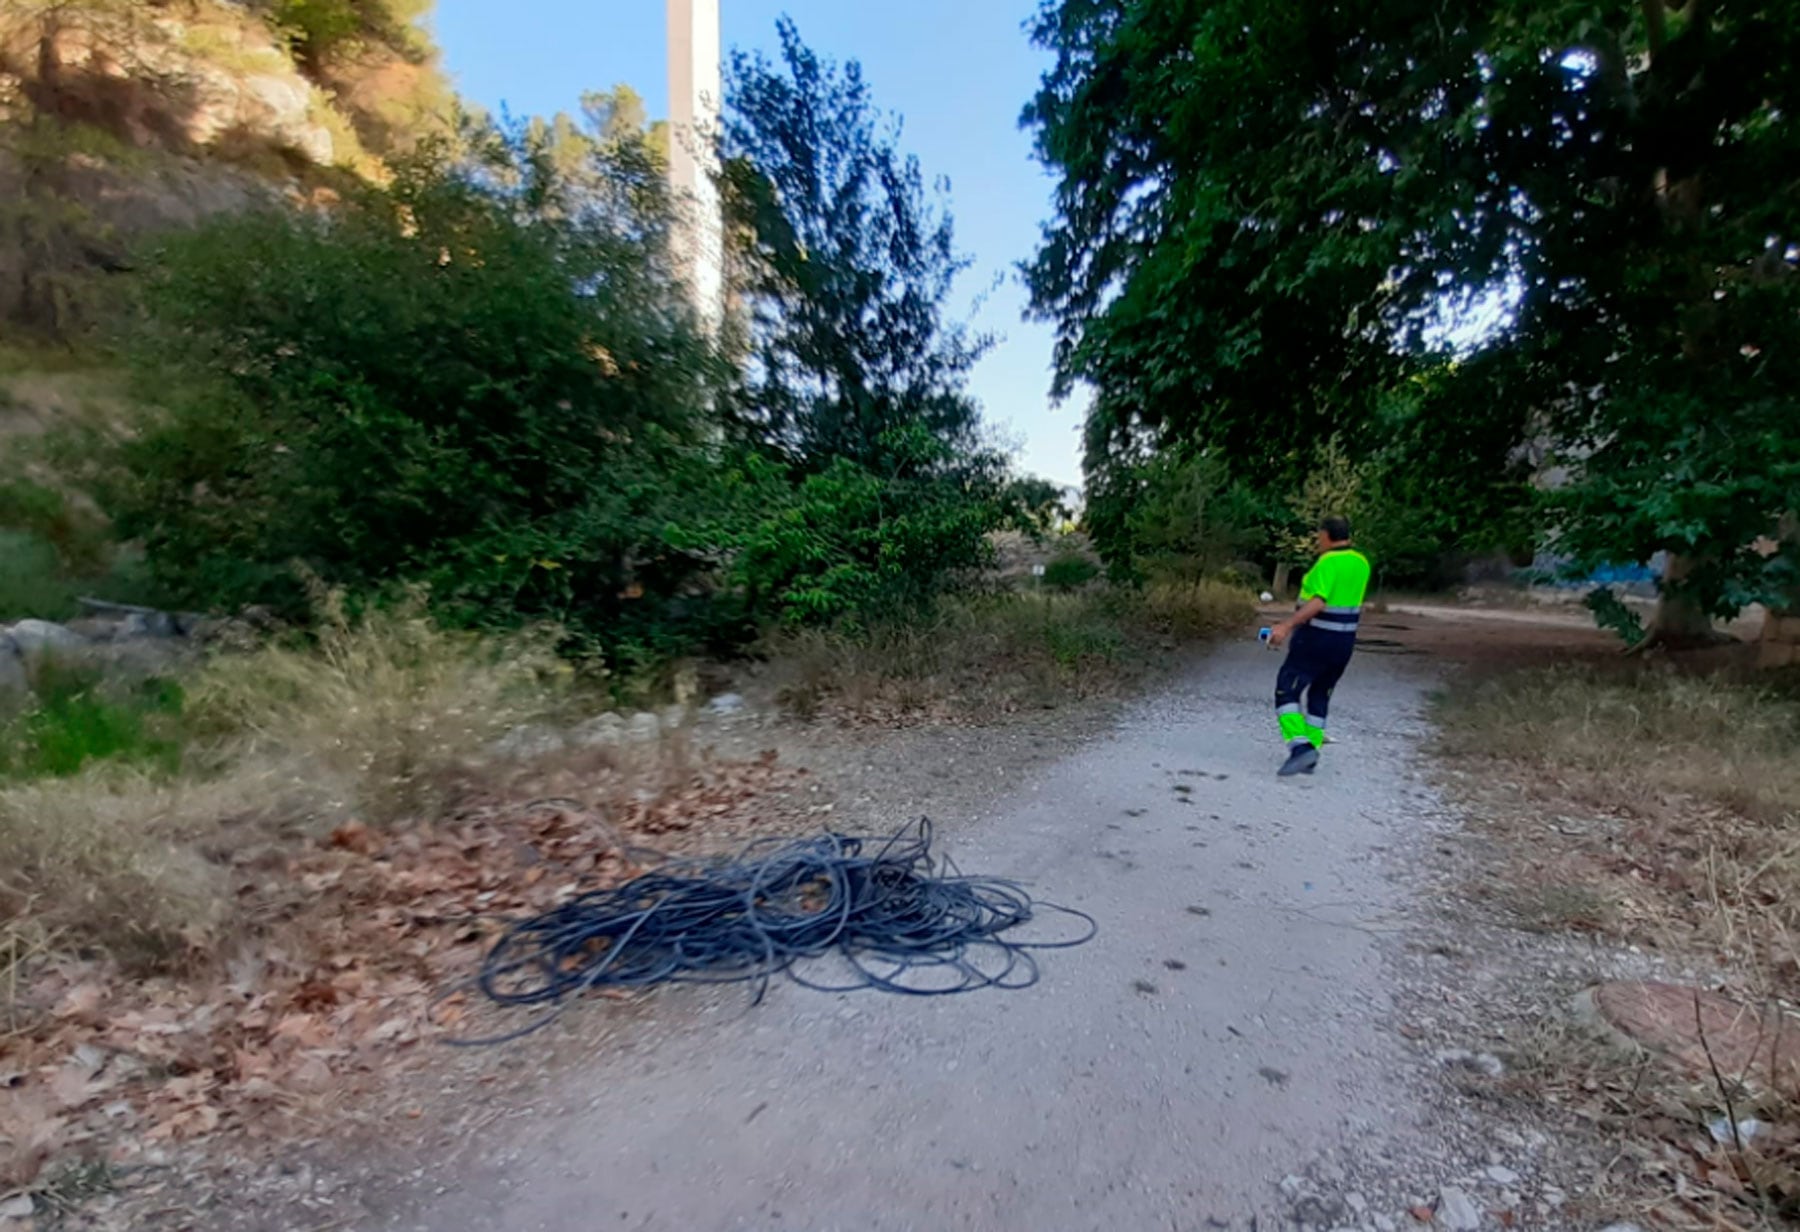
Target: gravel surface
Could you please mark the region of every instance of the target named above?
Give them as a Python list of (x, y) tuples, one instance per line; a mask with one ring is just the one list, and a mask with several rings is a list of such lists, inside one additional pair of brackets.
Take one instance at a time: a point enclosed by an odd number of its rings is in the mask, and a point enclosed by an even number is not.
[(1044, 956), (1044, 982), (1029, 991), (923, 1000), (778, 987), (754, 1009), (740, 995), (674, 994), (643, 1010), (621, 1045), (563, 1073), (554, 1097), (454, 1152), (420, 1195), (404, 1192), (363, 1227), (454, 1232), (627, 1228), (983, 1229), (1353, 1227), (1383, 1231), (1431, 1218), (1449, 1229), (1554, 1222), (1563, 1191), (1544, 1179), (1547, 1134), (1506, 1130), (1459, 1087), (1491, 1078), (1497, 1056), (1439, 1059), (1462, 1026), (1452, 1008), (1418, 1010), (1458, 1002), (1455, 971), (1415, 959), (1433, 915), (1420, 911), (1420, 855), (1456, 829), (1456, 818), (1418, 778), (1427, 672), (1415, 661), (1369, 654), (1342, 688), (1337, 740), (1315, 778), (1277, 783), (1268, 698), (1274, 658), (1255, 648), (1231, 647), (1091, 730), (929, 731), (869, 739), (862, 774), (826, 768), (820, 782), (848, 823), (895, 825), (923, 811), (942, 817), (949, 849), (964, 869), (1022, 877), (1041, 895), (1093, 913), (1102, 931), (1088, 947)]
[(1332, 744), (1316, 777), (1278, 783), (1270, 699), (1275, 658), (1256, 647), (1230, 646), (1180, 672), (1155, 694), (1128, 705), (1064, 710), (996, 727), (828, 734), (742, 715), (703, 727), (696, 738), (734, 756), (772, 746), (816, 773), (795, 813), (841, 829), (891, 829), (926, 813), (962, 869), (1023, 879), (1038, 896), (1092, 913), (1101, 931), (1085, 948), (1047, 953), (1036, 988), (935, 999), (813, 992), (783, 983), (753, 1007), (743, 991), (680, 990), (633, 1003), (580, 1005), (549, 1031), (514, 1048), (455, 1055), (434, 1070), (433, 1089), (398, 1091), (385, 1112), (365, 1110), (269, 1164), (246, 1162), (222, 1192), (187, 1204), (182, 1219), (131, 1226), (391, 1232), (572, 1232), (590, 1229), (1170, 1229), (1599, 1227), (1608, 1212), (1587, 1197), (1599, 1148), (1506, 1095), (1526, 1035), (1561, 1014), (1559, 999), (1596, 975), (1655, 974), (1654, 962), (1506, 927), (1463, 893), (1486, 856), (1428, 777), (1424, 701), (1438, 663), (1427, 655), (1362, 654), (1338, 694)]

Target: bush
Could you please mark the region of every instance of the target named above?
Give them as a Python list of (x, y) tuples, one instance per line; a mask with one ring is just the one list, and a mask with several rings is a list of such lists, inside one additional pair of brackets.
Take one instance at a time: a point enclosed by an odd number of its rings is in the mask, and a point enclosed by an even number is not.
[(1101, 573), (1101, 567), (1088, 556), (1078, 553), (1066, 553), (1053, 558), (1045, 564), (1042, 582), (1049, 589), (1063, 593), (1079, 590), (1095, 580)]
[(1042, 709), (1110, 690), (1130, 678), (1150, 656), (1126, 653), (1140, 638), (1132, 611), (1095, 593), (1065, 596), (1006, 595), (945, 601), (921, 618), (847, 628), (789, 630), (778, 635), (769, 649), (788, 679), (781, 690), (784, 703), (808, 719), (826, 710), (862, 718), (905, 721), (920, 718), (989, 720), (1025, 710)]
[(34, 704), (0, 730), (0, 778), (28, 779), (72, 776), (96, 761), (120, 762), (170, 774), (179, 768), (183, 745), (181, 721), (183, 692), (175, 682), (154, 678), (108, 689), (99, 672), (52, 663), (47, 663), (34, 675)]
[(666, 527), (694, 519), (714, 488), (706, 425), (713, 358), (687, 322), (675, 281), (652, 256), (660, 215), (590, 209), (579, 226), (530, 211), (510, 196), (441, 175), (417, 175), (389, 193), (366, 193), (326, 219), (277, 212), (229, 218), (170, 242), (154, 262), (131, 345), (152, 414), (105, 450), (93, 482), (121, 537), (143, 542), (156, 577), (184, 603), (217, 610), (263, 603), (297, 617), (307, 608), (295, 561), (334, 585), (367, 594), (399, 580), (427, 583), (438, 612), (458, 623), (505, 627), (549, 618), (608, 647), (684, 591), (709, 562), (668, 546)]
[(945, 448), (918, 428), (884, 438), (896, 463), (886, 475), (841, 458), (785, 494), (764, 465), (750, 468), (765, 477), (760, 487), (767, 505), (738, 539), (734, 569), (750, 597), (752, 611), (792, 624), (881, 623), (923, 613), (962, 574), (988, 564), (993, 553), (987, 535), (1000, 523), (1001, 509), (988, 488), (962, 475), (937, 470)]
[(1147, 585), (1135, 599), (1141, 618), (1152, 628), (1175, 637), (1201, 639), (1254, 629), (1256, 617), (1255, 595), (1240, 586), (1212, 579), (1200, 579), (1189, 582), (1160, 582)]

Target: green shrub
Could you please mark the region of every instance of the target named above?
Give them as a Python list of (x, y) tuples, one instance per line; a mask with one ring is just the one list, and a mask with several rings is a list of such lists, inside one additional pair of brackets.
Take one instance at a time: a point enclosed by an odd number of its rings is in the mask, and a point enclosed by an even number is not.
[(0, 777), (23, 779), (73, 776), (95, 762), (119, 762), (171, 774), (179, 767), (183, 745), (182, 716), (183, 692), (175, 682), (153, 678), (128, 686), (109, 688), (98, 672), (51, 663), (39, 668), (34, 677), (35, 703), (0, 730)]
[(72, 616), (76, 609), (74, 588), (65, 575), (54, 547), (34, 534), (12, 530), (0, 530), (0, 622), (29, 617), (56, 620)]
[(884, 441), (898, 473), (882, 474), (841, 458), (785, 494), (763, 465), (751, 464), (769, 503), (741, 535), (735, 555), (735, 571), (750, 596), (753, 610), (791, 624), (827, 624), (848, 620), (866, 624), (920, 615), (963, 573), (988, 564), (992, 550), (986, 535), (1000, 522), (1000, 506), (988, 491), (959, 475), (935, 469), (946, 448), (921, 428), (890, 434)]
[(1047, 588), (1064, 593), (1079, 590), (1095, 580), (1101, 573), (1101, 567), (1088, 556), (1080, 553), (1066, 553), (1050, 559), (1045, 565), (1042, 581)]
[(302, 617), (308, 605), (296, 562), (329, 584), (368, 594), (400, 581), (426, 583), (439, 614), (457, 623), (505, 626), (547, 619), (609, 646), (659, 619), (710, 564), (703, 554), (671, 548), (667, 528), (699, 519), (716, 486), (706, 427), (713, 359), (681, 308), (675, 280), (645, 256), (643, 231), (662, 225), (653, 214), (571, 223), (519, 210), (510, 197), (451, 178), (425, 175), (348, 202), (329, 219), (275, 212), (227, 218), (170, 242), (151, 265), (140, 320), (129, 340), (151, 410), (133, 432), (103, 449), (93, 483), (120, 536), (143, 543), (153, 575), (184, 605), (229, 609), (260, 603)]

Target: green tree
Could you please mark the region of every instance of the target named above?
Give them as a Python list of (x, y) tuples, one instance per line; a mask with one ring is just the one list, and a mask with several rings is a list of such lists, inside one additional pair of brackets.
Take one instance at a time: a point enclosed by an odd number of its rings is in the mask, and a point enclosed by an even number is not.
[(897, 150), (898, 123), (877, 111), (857, 61), (835, 66), (807, 49), (790, 19), (781, 20), (779, 61), (741, 52), (731, 58), (723, 139), (728, 194), (740, 237), (741, 284), (749, 323), (749, 364), (733, 408), (746, 435), (805, 469), (821, 469), (842, 458), (886, 471), (897, 461), (886, 453), (896, 431), (919, 426), (979, 469), (993, 470), (996, 459), (979, 440), (978, 411), (964, 384), (987, 342), (946, 317), (946, 302), (966, 261), (955, 249), (951, 215), (929, 194), (918, 161)]
[(367, 593), (401, 581), (426, 582), (441, 612), (463, 622), (498, 624), (556, 618), (614, 648), (668, 628), (673, 608), (714, 566), (705, 554), (671, 544), (668, 526), (704, 516), (714, 464), (708, 410), (718, 384), (711, 352), (690, 325), (677, 284), (656, 252), (666, 220), (632, 210), (632, 192), (595, 201), (540, 182), (530, 145), (518, 144), (509, 176), (489, 162), (479, 174), (418, 171), (347, 200), (329, 218), (271, 210), (215, 222), (171, 241), (152, 263), (129, 344), (155, 412), (101, 457), (98, 489), (122, 536), (143, 542), (158, 578), (190, 603), (302, 605), (296, 562), (330, 585)]
[[(1383, 452), (1382, 403), (1423, 370), (1442, 382), (1411, 423), (1422, 449), (1437, 431), (1464, 438), (1501, 489), (1517, 488), (1516, 447), (1541, 433), (1573, 479), (1553, 500), (1554, 545), (1583, 563), (1675, 556), (1657, 632), (1679, 638), (1775, 589), (1792, 563), (1753, 549), (1800, 500), (1800, 281), (1795, 280), (1800, 198), (1793, 190), (1800, 25), (1785, 8), (1642, 4), (1381, 1), (1349, 8), (1273, 11), (1251, 0), (1063, 0), (1042, 7), (1034, 34), (1056, 59), (1027, 115), (1045, 161), (1060, 175), (1059, 212), (1029, 273), (1037, 308), (1060, 324), (1059, 379), (1097, 388), (1088, 462), (1094, 471), (1184, 436), (1220, 449), (1248, 476), (1290, 476), (1305, 446), (1337, 435), (1359, 459)], [(1460, 336), (1468, 355), (1448, 372), (1437, 355)]]
[[(1190, 579), (1216, 574), (1268, 545), (1269, 513), (1248, 485), (1234, 481), (1223, 458), (1202, 452), (1166, 450), (1136, 468), (1125, 521), (1131, 574)], [(1117, 559), (1121, 554), (1116, 541), (1112, 549)]]

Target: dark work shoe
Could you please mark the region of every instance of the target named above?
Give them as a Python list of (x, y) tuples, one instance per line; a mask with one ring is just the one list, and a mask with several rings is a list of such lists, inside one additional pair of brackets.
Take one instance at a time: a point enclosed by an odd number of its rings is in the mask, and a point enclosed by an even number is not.
[(1279, 777), (1288, 777), (1312, 773), (1318, 765), (1320, 759), (1318, 750), (1309, 745), (1294, 750), (1278, 772)]

